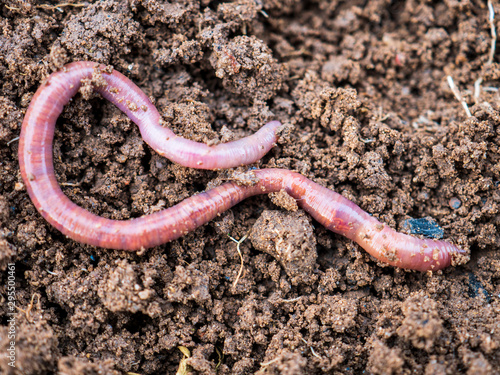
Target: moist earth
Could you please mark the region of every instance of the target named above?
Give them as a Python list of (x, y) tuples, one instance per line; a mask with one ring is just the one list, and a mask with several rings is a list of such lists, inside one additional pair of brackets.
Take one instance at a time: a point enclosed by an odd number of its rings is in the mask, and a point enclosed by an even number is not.
[[(490, 61), (492, 30), (500, 25), (484, 1), (354, 1), (242, 0), (229, 2), (137, 0), (70, 1), (0, 0), (0, 317), (0, 372), (6, 374), (171, 374), (179, 370), (184, 374), (499, 374), (500, 362), (500, 126), (499, 67), (496, 56)], [(88, 60), (110, 65), (127, 76), (151, 97), (168, 126), (181, 136), (213, 145), (250, 135), (270, 119), (283, 122), (278, 144), (257, 164), (228, 171), (202, 171), (178, 166), (156, 154), (143, 142), (136, 126), (111, 104), (95, 95), (76, 95), (58, 119), (54, 143), (55, 172), (65, 194), (77, 204), (100, 216), (123, 220), (153, 213), (228, 179), (242, 177), (249, 168), (288, 168), (342, 194), (388, 225), (402, 231), (408, 219), (430, 218), (441, 227), (445, 238), (468, 250), (467, 256), (445, 271), (421, 273), (393, 268), (376, 261), (351, 241), (329, 232), (305, 214), (284, 192), (249, 199), (183, 238), (138, 254), (96, 248), (67, 239), (42, 219), (30, 201), (19, 172), (17, 142), (23, 117), (36, 89), (47, 76), (71, 61)], [(8, 365), (9, 332), (8, 287), (9, 263), (15, 270), (15, 367)], [(462, 97), (458, 101), (446, 77), (450, 76)]]

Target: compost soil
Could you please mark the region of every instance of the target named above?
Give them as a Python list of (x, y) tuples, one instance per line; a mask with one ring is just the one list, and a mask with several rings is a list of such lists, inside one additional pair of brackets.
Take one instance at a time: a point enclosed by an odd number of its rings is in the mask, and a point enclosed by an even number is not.
[[(1, 0), (0, 5), (0, 252), (1, 280), (0, 372), (4, 374), (173, 374), (180, 369), (186, 374), (458, 374), (499, 374), (500, 362), (500, 191), (500, 107), (498, 58), (489, 63), (492, 39), (487, 2), (470, 0), (420, 1), (355, 1), (241, 0), (232, 2), (136, 0), (73, 1)], [(441, 272), (420, 273), (393, 268), (377, 262), (351, 241), (327, 231), (303, 213), (285, 193), (250, 198), (185, 237), (139, 254), (95, 248), (67, 239), (42, 219), (30, 201), (19, 172), (16, 141), (29, 101), (45, 77), (71, 61), (90, 60), (109, 65), (126, 75), (151, 97), (166, 122), (178, 135), (214, 145), (251, 134), (271, 119), (283, 122), (279, 142), (263, 159), (251, 167), (288, 168), (344, 195), (390, 226), (402, 231), (407, 218), (432, 218), (443, 229), (444, 237), (468, 249), (468, 258)], [(159, 211), (220, 182), (243, 175), (249, 166), (230, 171), (202, 171), (180, 167), (159, 156), (144, 143), (136, 126), (114, 106), (94, 94), (90, 99), (77, 94), (58, 120), (54, 144), (55, 171), (64, 191), (74, 202), (100, 216), (123, 220)], [(8, 364), (7, 264), (15, 263), (16, 285), (15, 369)], [(470, 118), (450, 88), (447, 77), (451, 76), (470, 112)], [(474, 96), (474, 83), (482, 77), (480, 96)], [(492, 21), (498, 31), (500, 16)]]

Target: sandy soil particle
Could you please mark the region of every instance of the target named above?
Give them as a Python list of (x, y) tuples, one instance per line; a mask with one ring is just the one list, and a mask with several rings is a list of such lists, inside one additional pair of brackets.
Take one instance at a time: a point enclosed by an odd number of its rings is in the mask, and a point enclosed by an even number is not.
[[(0, 0), (0, 352), (5, 353), (8, 346), (7, 264), (15, 263), (16, 313), (16, 368), (9, 366), (6, 356), (0, 356), (0, 374), (63, 374), (176, 373), (183, 356), (177, 346), (189, 348), (191, 373), (208, 374), (499, 374), (500, 362), (500, 107), (498, 97), (499, 55), (488, 65), (491, 39), (487, 2), (454, 0), (431, 2), (373, 0), (367, 1), (274, 0), (198, 1), (127, 0), (75, 1)], [(393, 228), (401, 230), (408, 218), (432, 218), (443, 229), (444, 237), (471, 251), (445, 271), (423, 274), (395, 269), (376, 262), (355, 244), (329, 232), (305, 215), (284, 192), (248, 199), (180, 240), (148, 250), (141, 255), (101, 249), (72, 242), (47, 224), (32, 206), (19, 173), (16, 138), (33, 93), (50, 73), (75, 60), (93, 60), (112, 66), (140, 86), (157, 106), (166, 125), (184, 137), (213, 145), (247, 136), (272, 119), (283, 122), (276, 147), (252, 168), (290, 168), (345, 196)], [(247, 166), (230, 171), (200, 171), (180, 167), (158, 155), (143, 142), (137, 127), (118, 110), (91, 92), (88, 83), (63, 111), (57, 123), (54, 142), (55, 172), (65, 194), (79, 205), (100, 216), (123, 220), (155, 212), (227, 180), (253, 185), (255, 176)], [(447, 85), (447, 76), (451, 75), (473, 114), (469, 118)], [(231, 237), (238, 240), (251, 233), (240, 245), (244, 271), (235, 286), (241, 260)], [(474, 98), (474, 81), (483, 76), (480, 98)], [(494, 1), (498, 31), (500, 8)]]

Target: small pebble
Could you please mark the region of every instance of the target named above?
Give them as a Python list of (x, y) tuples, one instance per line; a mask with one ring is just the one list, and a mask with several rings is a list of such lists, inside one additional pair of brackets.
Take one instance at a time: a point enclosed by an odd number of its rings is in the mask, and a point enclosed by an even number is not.
[(404, 221), (403, 225), (405, 229), (410, 231), (411, 234), (421, 234), (429, 238), (434, 238), (439, 239), (443, 237), (444, 231), (436, 222), (433, 218), (425, 218), (415, 219), (411, 218)]
[(454, 197), (449, 200), (449, 204), (451, 208), (456, 209), (460, 208), (461, 204), (461, 202), (458, 198)]

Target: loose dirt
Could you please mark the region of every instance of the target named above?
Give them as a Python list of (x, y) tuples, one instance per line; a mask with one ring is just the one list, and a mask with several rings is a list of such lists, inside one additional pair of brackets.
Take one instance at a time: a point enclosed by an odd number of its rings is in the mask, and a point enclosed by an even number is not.
[[(488, 8), (484, 1), (319, 1), (278, 0), (200, 1), (120, 0), (51, 2), (32, 0), (0, 0), (0, 315), (0, 372), (6, 374), (126, 374), (174, 374), (182, 362), (192, 374), (411, 374), (499, 374), (500, 363), (500, 110), (498, 58), (488, 65), (491, 40)], [(16, 138), (31, 98), (43, 79), (69, 61), (90, 60), (110, 65), (128, 76), (153, 98), (164, 120), (178, 135), (212, 144), (247, 136), (272, 119), (284, 123), (278, 145), (253, 167), (289, 168), (344, 195), (384, 222), (401, 231), (407, 218), (433, 218), (444, 231), (444, 237), (471, 251), (464, 263), (437, 273), (408, 272), (380, 264), (353, 243), (322, 228), (297, 208), (284, 193), (252, 198), (224, 213), (219, 218), (178, 240), (136, 255), (74, 243), (47, 224), (30, 202), (19, 173)], [(156, 212), (226, 179), (232, 172), (201, 171), (180, 167), (159, 156), (143, 142), (135, 125), (112, 105), (93, 94), (90, 99), (77, 95), (58, 120), (54, 145), (55, 171), (64, 191), (74, 202), (100, 216), (122, 220)], [(7, 263), (16, 263), (16, 369), (8, 365)], [(473, 115), (469, 118), (447, 83), (447, 75), (452, 77)], [(241, 259), (231, 238), (240, 239), (251, 230), (250, 237), (240, 244), (244, 270), (235, 286)], [(484, 78), (479, 99), (474, 98), (474, 81)], [(178, 346), (189, 348), (187, 360)], [(247, 167), (236, 170), (242, 176)]]

